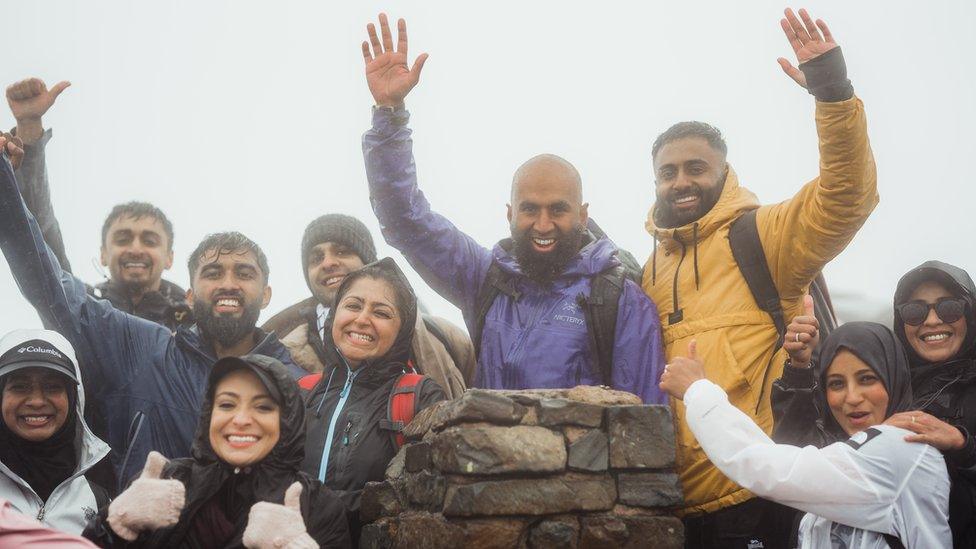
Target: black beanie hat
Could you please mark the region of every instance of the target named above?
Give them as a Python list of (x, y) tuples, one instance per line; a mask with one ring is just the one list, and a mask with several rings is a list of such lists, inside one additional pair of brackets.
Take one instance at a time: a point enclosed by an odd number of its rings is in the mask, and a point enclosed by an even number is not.
[(375, 245), (368, 229), (362, 222), (355, 218), (344, 214), (326, 214), (312, 221), (305, 230), (301, 245), (302, 269), (307, 281), (308, 261), (312, 247), (325, 242), (334, 242), (348, 247), (357, 254), (364, 264), (374, 263), (377, 259)]

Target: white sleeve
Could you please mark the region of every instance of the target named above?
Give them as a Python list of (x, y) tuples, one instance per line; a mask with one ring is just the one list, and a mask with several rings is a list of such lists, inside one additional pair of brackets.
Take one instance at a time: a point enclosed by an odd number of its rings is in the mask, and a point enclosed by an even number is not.
[(879, 487), (864, 475), (850, 455), (858, 453), (855, 447), (843, 442), (833, 444), (823, 449), (776, 444), (747, 416), (728, 402), (727, 396), (720, 387), (706, 380), (699, 380), (690, 386), (684, 397), (687, 423), (713, 464), (732, 480), (757, 495), (850, 526), (886, 533), (894, 533), (891, 519), (894, 493), (879, 493)]

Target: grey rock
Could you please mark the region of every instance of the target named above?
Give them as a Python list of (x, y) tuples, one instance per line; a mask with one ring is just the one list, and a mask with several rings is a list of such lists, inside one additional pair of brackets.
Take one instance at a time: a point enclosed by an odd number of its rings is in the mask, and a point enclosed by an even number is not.
[(567, 465), (570, 469), (593, 472), (599, 472), (606, 471), (609, 466), (609, 443), (607, 435), (599, 430), (591, 430), (569, 444)]
[(427, 469), (431, 466), (431, 453), (430, 444), (426, 442), (417, 443), (406, 445), (404, 449), (405, 470), (408, 472), (416, 472)]
[(613, 406), (607, 409), (607, 417), (610, 451), (610, 466), (614, 469), (640, 469), (649, 468), (656, 469), (673, 468), (675, 459), (674, 429), (670, 410), (667, 406), (657, 405), (655, 406)]
[(617, 495), (615, 483), (609, 475), (567, 475), (555, 477), (476, 482), (468, 485), (448, 486), (444, 504), (444, 514), (450, 516), (540, 515), (585, 511), (598, 511), (612, 508)]
[(634, 549), (652, 547), (656, 549), (682, 549), (684, 545), (684, 532), (681, 520), (670, 516), (620, 516), (608, 514), (581, 516), (580, 549), (602, 549), (610, 547), (625, 549)]
[(678, 476), (672, 472), (663, 472), (641, 473), (621, 473), (617, 474), (618, 484), (618, 498), (620, 502), (629, 505), (643, 507), (673, 507), (679, 505), (683, 502), (683, 496)]
[(528, 546), (532, 549), (574, 549), (578, 546), (580, 527), (577, 517), (573, 516), (557, 517), (541, 521), (530, 530), (528, 538)]
[(370, 522), (382, 517), (390, 517), (395, 516), (403, 510), (397, 491), (394, 481), (386, 481), (384, 482), (368, 482), (363, 489), (360, 506), (360, 517), (365, 522)]
[(575, 425), (590, 427), (599, 427), (603, 424), (604, 407), (592, 404), (565, 399), (545, 399), (540, 402), (537, 410), (539, 423), (548, 426)]
[(537, 473), (563, 471), (566, 464), (566, 450), (562, 434), (543, 427), (518, 425), (510, 427), (487, 425), (466, 425), (452, 427), (441, 432), (432, 440), (431, 453), (434, 466), (441, 472), (474, 475), (525, 472)]

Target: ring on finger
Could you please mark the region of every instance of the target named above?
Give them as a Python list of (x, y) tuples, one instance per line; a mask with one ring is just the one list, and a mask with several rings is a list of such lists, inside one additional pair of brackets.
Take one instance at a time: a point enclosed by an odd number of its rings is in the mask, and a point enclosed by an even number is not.
[(795, 342), (798, 343), (800, 342), (799, 335), (801, 334), (797, 333), (795, 335)]

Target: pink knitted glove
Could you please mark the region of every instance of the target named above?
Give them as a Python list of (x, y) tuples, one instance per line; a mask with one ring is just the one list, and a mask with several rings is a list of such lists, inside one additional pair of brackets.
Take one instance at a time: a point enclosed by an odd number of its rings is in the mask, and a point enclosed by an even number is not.
[(250, 549), (318, 549), (319, 545), (309, 536), (300, 509), (301, 484), (295, 481), (286, 491), (283, 505), (269, 502), (258, 502), (251, 507), (246, 528), (243, 535), (243, 544)]
[(109, 505), (107, 521), (114, 532), (126, 541), (134, 541), (142, 531), (158, 529), (176, 524), (185, 503), (185, 487), (180, 481), (171, 479), (166, 480), (160, 479), (161, 473), (168, 460), (158, 452), (153, 451), (149, 454), (144, 468), (139, 478), (135, 481)]

